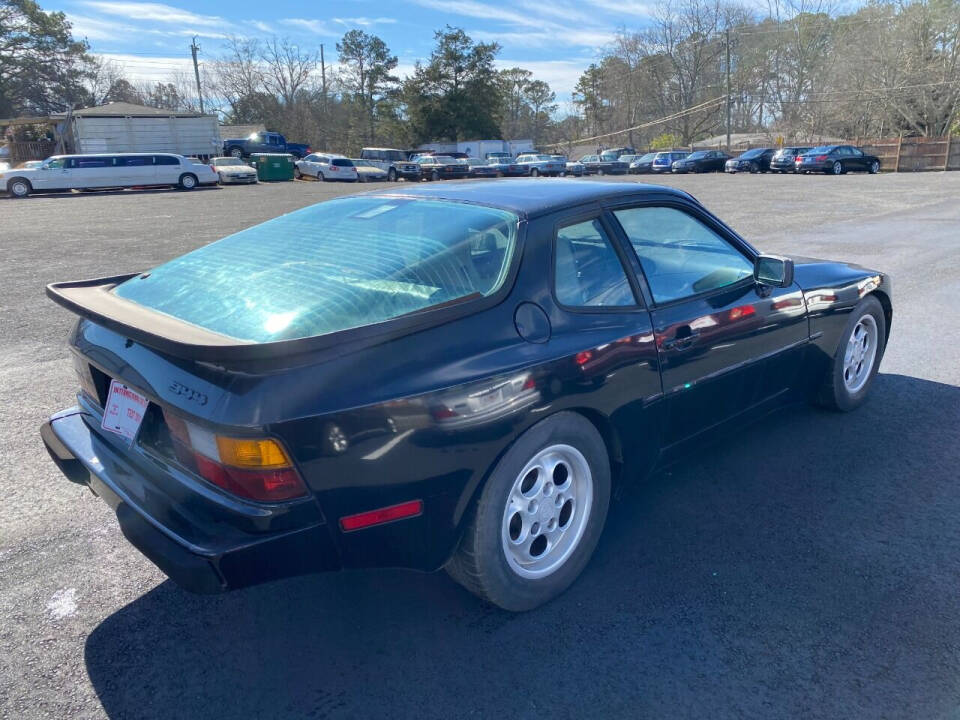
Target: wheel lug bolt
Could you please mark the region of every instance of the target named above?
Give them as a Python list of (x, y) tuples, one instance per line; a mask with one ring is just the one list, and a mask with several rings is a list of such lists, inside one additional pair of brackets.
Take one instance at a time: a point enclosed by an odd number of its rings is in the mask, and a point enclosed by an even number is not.
[(531, 500), (528, 505), (527, 511), (532, 514), (537, 512), (538, 504), (536, 500)]
[(543, 494), (548, 497), (553, 493), (554, 485), (550, 482), (544, 483)]
[(534, 535), (538, 535), (540, 530), (540, 524), (536, 521), (531, 527), (531, 534)]

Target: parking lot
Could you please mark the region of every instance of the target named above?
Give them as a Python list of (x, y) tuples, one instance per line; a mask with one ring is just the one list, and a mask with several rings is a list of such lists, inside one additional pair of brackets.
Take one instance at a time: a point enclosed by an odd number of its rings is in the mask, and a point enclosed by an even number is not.
[(46, 455), (37, 430), (44, 417), (73, 403), (77, 386), (65, 343), (73, 318), (43, 296), (45, 283), (143, 270), (244, 227), (337, 195), (379, 187), (303, 182), (202, 189), (80, 193), (13, 200), (0, 197), (0, 483), (0, 718), (423, 717), (953, 718), (960, 707), (960, 331), (960, 173), (831, 176), (705, 175), (629, 178), (629, 182), (664, 182), (687, 190), (764, 251), (854, 261), (892, 274), (894, 317), (888, 349), (867, 405), (847, 416), (801, 407), (784, 410), (629, 488), (615, 501), (596, 555), (578, 582), (556, 602), (520, 616), (487, 607), (441, 573), (360, 571), (299, 578), (213, 597), (190, 595), (172, 584), (122, 537), (112, 512), (90, 493), (64, 479)]

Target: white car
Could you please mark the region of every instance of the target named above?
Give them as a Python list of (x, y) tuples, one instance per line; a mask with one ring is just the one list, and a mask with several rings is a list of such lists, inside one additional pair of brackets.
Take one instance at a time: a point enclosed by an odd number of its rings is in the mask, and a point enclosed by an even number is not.
[(258, 178), (256, 169), (238, 158), (232, 157), (216, 157), (211, 160), (211, 164), (218, 175), (221, 184), (244, 183), (257, 183)]
[(358, 178), (360, 182), (384, 181), (388, 180), (389, 175), (387, 170), (370, 165), (369, 162), (362, 159), (351, 159), (358, 173)]
[(215, 185), (219, 177), (211, 166), (196, 159), (168, 153), (102, 153), (53, 156), (43, 161), (39, 168), (18, 168), (0, 173), (0, 184), (12, 197), (23, 198), (34, 192), (56, 191), (80, 189), (174, 186), (190, 191), (199, 185)]
[(319, 181), (343, 181), (354, 182), (358, 181), (359, 176), (352, 160), (341, 155), (322, 153), (312, 153), (295, 163), (295, 177), (299, 179), (305, 176), (313, 177)]

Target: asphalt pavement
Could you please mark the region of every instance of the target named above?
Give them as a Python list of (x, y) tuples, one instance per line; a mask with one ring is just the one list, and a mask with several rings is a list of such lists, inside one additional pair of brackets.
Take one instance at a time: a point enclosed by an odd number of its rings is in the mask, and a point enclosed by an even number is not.
[(77, 385), (64, 343), (73, 318), (43, 297), (45, 283), (145, 269), (233, 231), (319, 200), (364, 188), (307, 182), (196, 190), (86, 193), (0, 201), (0, 624), (0, 717), (5, 718), (586, 718), (959, 718), (960, 703), (960, 172), (869, 176), (668, 176), (661, 181), (689, 190), (762, 250), (854, 261), (893, 274), (894, 316), (889, 346), (869, 402), (851, 415), (832, 414), (804, 406), (786, 409), (719, 439), (688, 460), (631, 484), (614, 505), (596, 555), (578, 582), (559, 599), (529, 614), (510, 614), (487, 606), (441, 574), (376, 569), (298, 578), (218, 596), (194, 596), (178, 589), (124, 540), (107, 506), (61, 476), (44, 452), (37, 428), (46, 415), (72, 404)]

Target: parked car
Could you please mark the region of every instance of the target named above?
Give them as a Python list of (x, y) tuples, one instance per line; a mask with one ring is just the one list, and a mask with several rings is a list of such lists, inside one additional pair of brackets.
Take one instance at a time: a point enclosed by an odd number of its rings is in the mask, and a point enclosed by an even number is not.
[(829, 145), (816, 147), (799, 157), (799, 161), (796, 166), (799, 171), (804, 173), (817, 172), (839, 175), (851, 171), (861, 171), (876, 174), (880, 169), (880, 161), (878, 157), (865, 153), (859, 148), (848, 145)]
[(646, 174), (652, 172), (652, 165), (654, 160), (658, 153), (654, 152), (650, 152), (643, 155), (636, 156), (630, 163), (629, 168), (629, 172), (632, 174)]
[(313, 152), (308, 144), (288, 142), (283, 134), (271, 132), (260, 132), (253, 134), (246, 138), (238, 138), (228, 139), (223, 141), (224, 154), (242, 159), (253, 153), (288, 153), (299, 159)]
[(240, 159), (230, 156), (212, 158), (211, 164), (218, 175), (220, 184), (245, 183), (258, 183), (257, 169), (247, 164)]
[(44, 160), (39, 167), (10, 170), (0, 173), (0, 184), (12, 197), (23, 198), (35, 192), (113, 188), (164, 186), (176, 186), (184, 190), (191, 190), (200, 185), (215, 185), (219, 179), (213, 167), (195, 159), (167, 153), (107, 153), (95, 154), (57, 155)]
[(605, 160), (597, 155), (588, 155), (580, 158), (580, 163), (585, 166), (587, 174), (596, 174), (600, 175), (609, 174), (626, 174), (629, 169), (629, 164), (616, 160)]
[(527, 175), (531, 171), (529, 167), (518, 163), (508, 155), (499, 155), (490, 159), (489, 163), (492, 167), (496, 168), (498, 176), (507, 177), (514, 177)]
[(563, 162), (565, 170), (561, 172), (562, 176), (582, 177), (586, 173), (586, 169), (584, 165), (576, 161), (569, 161), (566, 156), (560, 155), (554, 155), (553, 158), (559, 162)]
[(343, 156), (325, 153), (312, 153), (302, 159), (296, 161), (294, 172), (295, 178), (300, 179), (305, 176), (312, 177), (319, 181), (336, 181), (355, 182), (359, 180), (358, 172), (352, 160)]
[(542, 154), (520, 154), (516, 160), (516, 164), (522, 165), (528, 169), (526, 173), (532, 177), (542, 176), (557, 176), (566, 171), (566, 163), (556, 160), (552, 155)]
[(695, 173), (714, 172), (722, 171), (726, 162), (730, 157), (727, 153), (717, 150), (710, 151), (697, 151), (687, 155), (684, 159), (676, 161), (672, 164), (671, 169), (672, 173), (684, 173), (691, 172)]
[(774, 148), (754, 148), (745, 152), (738, 157), (727, 160), (724, 166), (724, 171), (728, 173), (746, 172), (755, 173), (764, 173), (770, 170), (770, 164), (775, 152)]
[(428, 180), (462, 179), (469, 176), (470, 168), (466, 163), (447, 155), (435, 155), (433, 156), (425, 156), (417, 160), (421, 168), (421, 178)]
[(777, 151), (773, 156), (770, 162), (770, 168), (772, 172), (796, 172), (796, 161), (797, 157), (809, 151), (811, 147), (784, 147)]
[(490, 152), (486, 153), (484, 157), (489, 161), (493, 161), (495, 160), (499, 162), (501, 160), (512, 161), (514, 156), (508, 152), (501, 152)]
[(469, 177), (479, 178), (480, 177), (498, 177), (498, 168), (492, 165), (486, 160), (478, 158), (467, 158), (465, 161), (469, 169)]
[(671, 172), (673, 163), (687, 158), (690, 153), (683, 151), (662, 151), (657, 153), (651, 165), (651, 172), (656, 173), (667, 172)]
[[(48, 286), (53, 301), (81, 317), (69, 338), (80, 389), (75, 406), (53, 415), (40, 429), (51, 458), (70, 480), (88, 486), (115, 511), (124, 536), (175, 581), (191, 591), (218, 592), (293, 575), (351, 567), (443, 568), (473, 592), (506, 610), (528, 610), (562, 593), (583, 570), (599, 541), (609, 506), (622, 496), (611, 491), (703, 445), (706, 431), (730, 421), (740, 426), (782, 404), (804, 398), (844, 411), (865, 402), (884, 353), (892, 316), (890, 279), (881, 272), (843, 263), (763, 255), (684, 191), (626, 183), (519, 179), (509, 183), (473, 182), (383, 191), (329, 200), (254, 226), (144, 272)], [(733, 442), (750, 442), (751, 434), (740, 431)], [(780, 479), (793, 476), (780, 459)]]
[(365, 161), (365, 165), (379, 168), (387, 172), (387, 179), (392, 182), (401, 178), (409, 180), (420, 180), (420, 168), (416, 163), (408, 160), (405, 152), (399, 149), (387, 148), (362, 148), (359, 160)]
[(350, 159), (357, 171), (358, 179), (361, 182), (387, 181), (389, 177), (388, 171), (381, 168), (368, 164), (368, 161), (361, 159)]
[(637, 154), (635, 149), (631, 147), (620, 147), (618, 148), (611, 148), (604, 150), (600, 153), (601, 158), (608, 160), (616, 160), (621, 159), (625, 155), (633, 155)]

